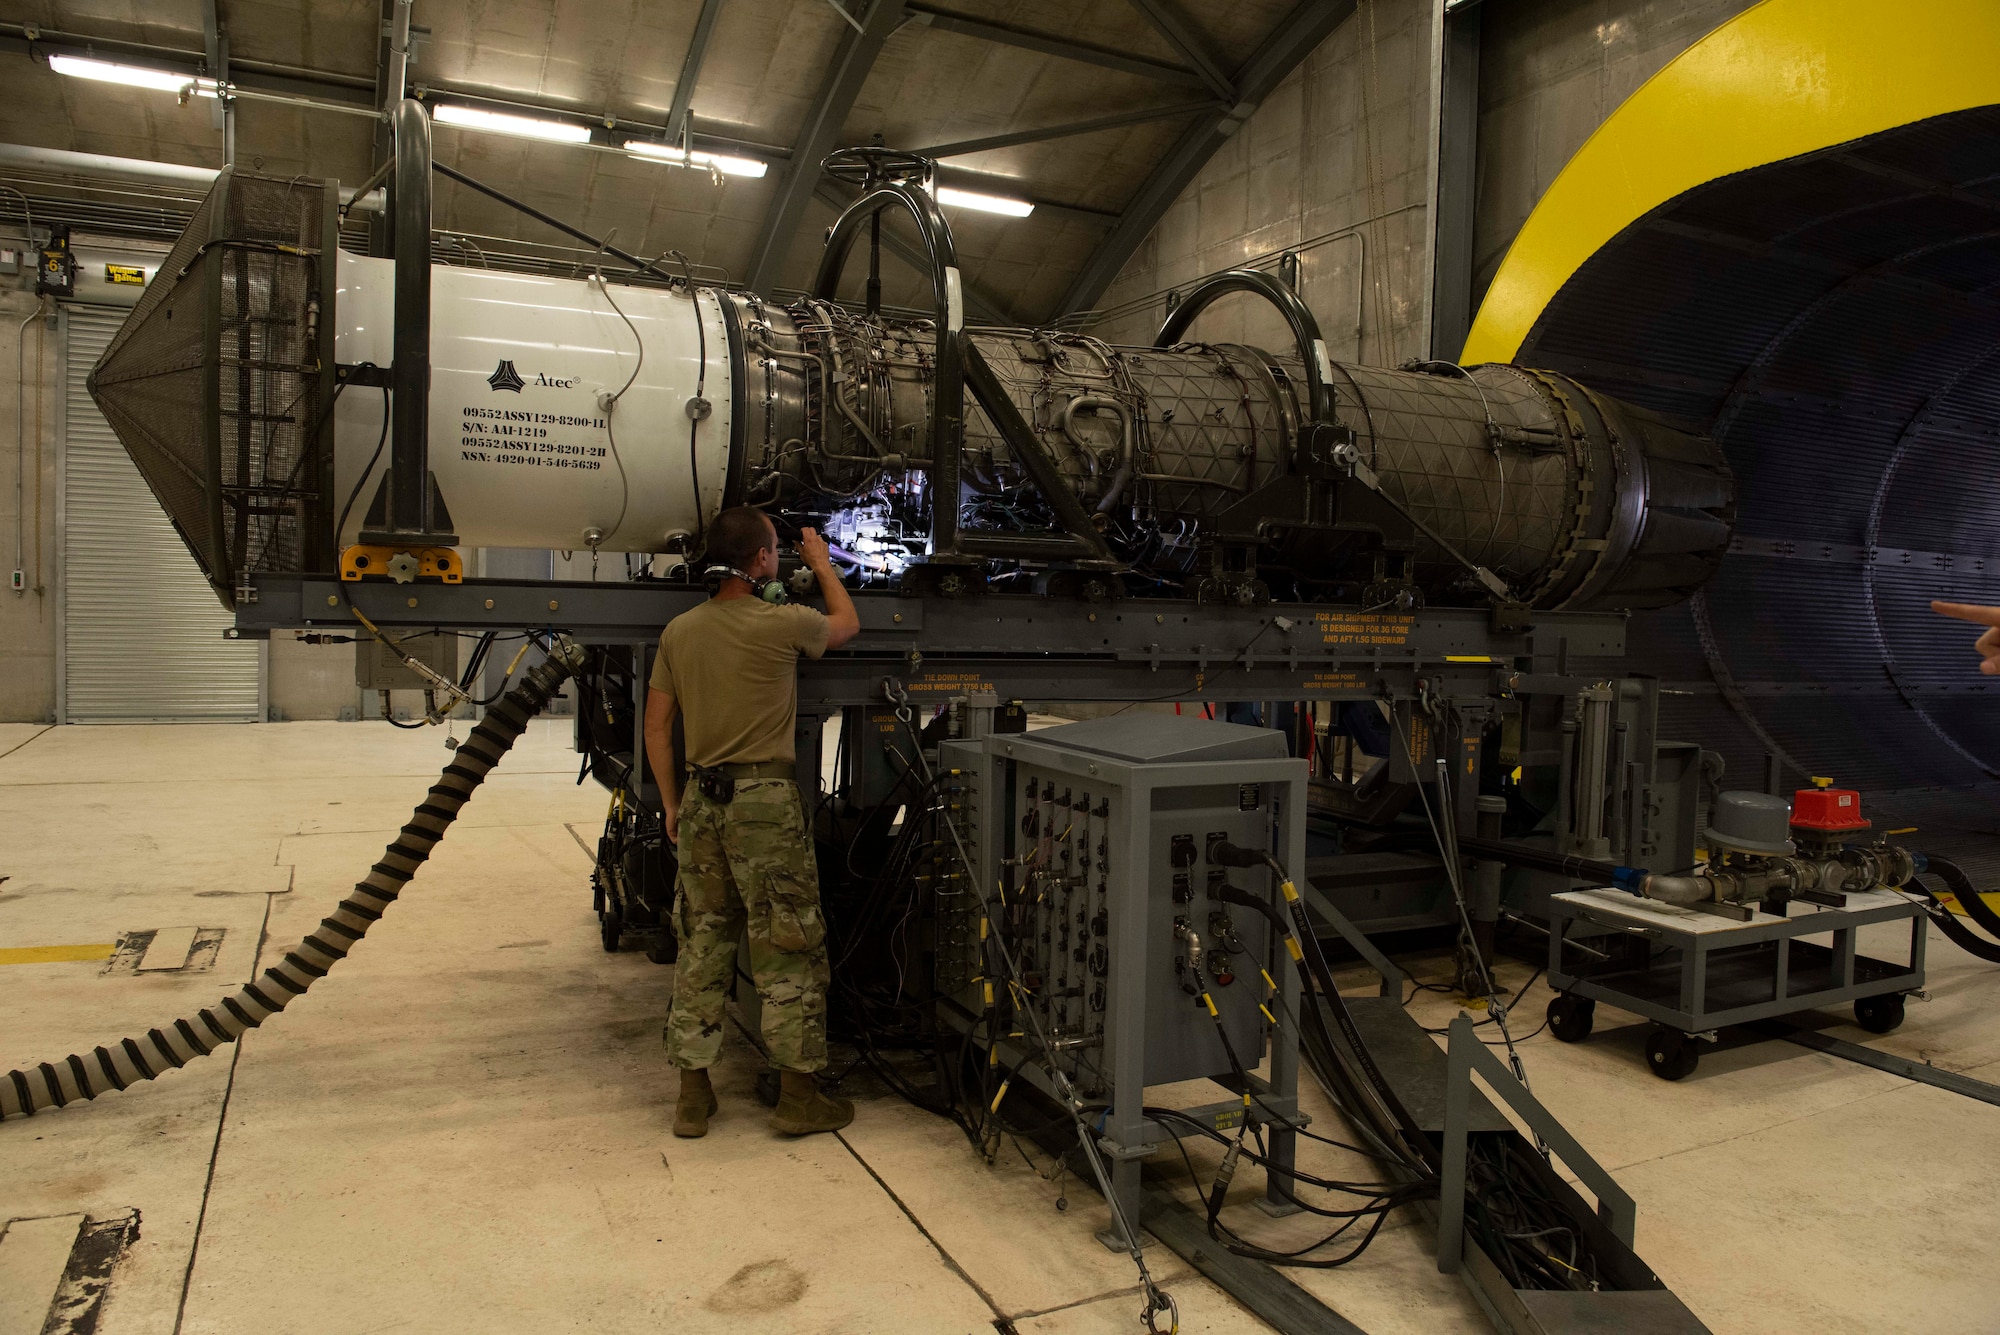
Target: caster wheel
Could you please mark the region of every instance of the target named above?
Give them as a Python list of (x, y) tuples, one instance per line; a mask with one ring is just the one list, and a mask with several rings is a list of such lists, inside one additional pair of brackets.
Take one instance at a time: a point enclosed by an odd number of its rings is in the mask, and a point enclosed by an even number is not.
[(1595, 1004), (1593, 999), (1568, 995), (1558, 995), (1549, 1002), (1547, 1013), (1549, 1029), (1558, 1040), (1567, 1043), (1579, 1043), (1588, 1038), (1593, 1028)]
[(600, 915), (601, 938), (604, 950), (609, 953), (615, 953), (620, 949), (624, 925), (624, 918), (622, 907), (614, 903), (606, 908)]
[(1653, 1030), (1646, 1043), (1646, 1055), (1651, 1072), (1664, 1080), (1677, 1081), (1684, 1078), (1696, 1069), (1699, 1057), (1695, 1039), (1681, 1031), (1665, 1028)]
[(646, 956), (652, 962), (659, 965), (669, 965), (677, 962), (678, 952), (678, 939), (671, 925), (663, 922), (658, 929), (652, 942), (646, 949)]
[(1856, 1000), (1853, 1007), (1857, 1024), (1870, 1033), (1887, 1034), (1898, 1028), (1905, 1019), (1905, 998), (1898, 994), (1888, 994)]

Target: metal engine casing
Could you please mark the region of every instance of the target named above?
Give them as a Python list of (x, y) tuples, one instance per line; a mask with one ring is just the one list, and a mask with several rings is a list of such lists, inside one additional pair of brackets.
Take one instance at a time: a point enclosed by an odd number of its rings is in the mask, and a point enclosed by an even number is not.
[[(1574, 609), (1657, 607), (1680, 601), (1710, 577), (1727, 546), (1733, 520), (1733, 478), (1712, 442), (1555, 374), (1502, 365), (1400, 372), (1330, 362), (1336, 410), (1389, 494), (1466, 558), (1506, 576), (1533, 606)], [(1195, 543), (1232, 502), (1282, 474), (1305, 420), (1300, 362), (1237, 343), (1135, 349), (1064, 331), (972, 328), (967, 332), (1074, 492), (1115, 535), (1129, 518), (1140, 564), (1184, 570)], [(828, 302), (803, 301), (789, 307), (738, 297), (745, 323), (743, 496), (756, 504), (811, 509), (872, 510), (859, 556), (895, 567), (896, 517), (918, 516), (931, 435), (934, 326), (860, 315)], [(962, 474), (975, 497), (1021, 492), (1027, 475), (1002, 434), (976, 405), (967, 409)], [(1276, 559), (1310, 582), (1354, 579), (1338, 565), (1352, 538), (1294, 529), (1275, 536)], [(1464, 581), (1464, 565), (1419, 537), (1418, 579), (1439, 592)]]
[[(1287, 355), (1233, 343), (1124, 348), (1065, 330), (964, 327), (945, 267), (939, 320), (871, 313), (812, 298), (787, 304), (711, 286), (649, 285), (432, 264), (424, 411), (398, 428), (398, 449), (427, 465), (437, 526), (456, 546), (695, 554), (720, 508), (747, 501), (830, 532), (851, 583), (892, 583), (927, 564), (961, 571), (964, 585), (1043, 589), (1081, 575), (1085, 597), (1157, 592), (1411, 609), (1424, 600), (1582, 611), (1661, 607), (1690, 595), (1718, 566), (1734, 525), (1734, 481), (1713, 442), (1556, 374), (1502, 365), (1377, 370), (1332, 362), (1296, 297), (1249, 270), (1217, 276), (1290, 304), (1301, 339)], [(233, 606), (253, 573), (334, 569), (339, 551), (387, 521), (388, 416), (397, 327), (393, 264), (326, 246), (336, 196), (331, 183), (231, 173), (220, 182), (90, 379), (92, 392), (225, 602)], [(840, 257), (832, 248), (816, 291), (832, 291)], [(896, 200), (936, 212), (923, 192), (897, 186)]]

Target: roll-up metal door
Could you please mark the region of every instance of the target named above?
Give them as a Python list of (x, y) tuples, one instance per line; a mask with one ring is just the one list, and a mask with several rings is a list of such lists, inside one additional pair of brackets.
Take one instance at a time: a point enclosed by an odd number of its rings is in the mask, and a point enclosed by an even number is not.
[(174, 722), (252, 722), (261, 718), (262, 656), (256, 643), (222, 638), (234, 620), (219, 602), (86, 390), (86, 377), (129, 311), (72, 304), (63, 307), (64, 414), (61, 516), (62, 718), (69, 723)]

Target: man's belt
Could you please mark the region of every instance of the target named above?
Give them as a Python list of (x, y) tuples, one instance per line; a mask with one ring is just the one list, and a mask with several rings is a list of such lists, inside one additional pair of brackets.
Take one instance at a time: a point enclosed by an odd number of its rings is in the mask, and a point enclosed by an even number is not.
[(735, 780), (745, 782), (757, 780), (795, 780), (796, 766), (794, 762), (783, 761), (748, 763), (731, 763), (710, 767), (700, 767), (690, 766), (691, 769), (708, 768)]
[(717, 766), (688, 765), (688, 775), (709, 800), (725, 805), (732, 801), (736, 783), (764, 780), (795, 781), (796, 767), (794, 762), (771, 761), (750, 763), (728, 763)]

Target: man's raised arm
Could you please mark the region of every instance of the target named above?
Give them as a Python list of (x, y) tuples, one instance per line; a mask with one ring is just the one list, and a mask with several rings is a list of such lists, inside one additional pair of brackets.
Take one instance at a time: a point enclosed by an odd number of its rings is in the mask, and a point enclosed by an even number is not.
[(829, 623), (827, 649), (838, 648), (853, 639), (860, 629), (858, 614), (848, 593), (832, 566), (829, 550), (824, 539), (810, 526), (801, 529), (798, 551), (802, 560), (816, 575), (826, 606)]

